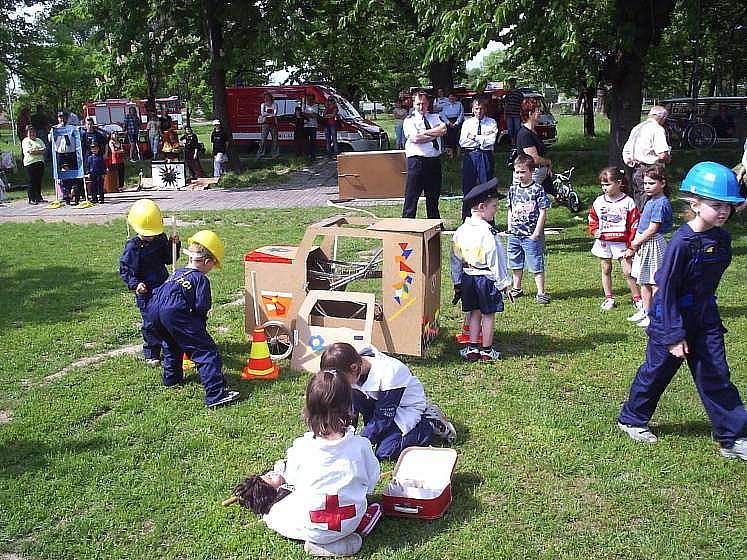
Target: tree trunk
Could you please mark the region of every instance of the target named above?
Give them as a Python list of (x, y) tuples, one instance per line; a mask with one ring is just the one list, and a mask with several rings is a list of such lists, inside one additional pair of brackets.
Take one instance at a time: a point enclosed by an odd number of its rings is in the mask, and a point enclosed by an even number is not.
[(594, 99), (594, 89), (592, 86), (588, 86), (583, 89), (584, 111), (584, 135), (586, 136), (595, 137), (594, 104), (593, 97)]
[(455, 61), (453, 57), (451, 57), (446, 61), (435, 61), (430, 63), (429, 70), (429, 75), (434, 92), (441, 87), (446, 92), (450, 91), (453, 87)]
[(226, 85), (226, 73), (222, 49), (223, 45), (222, 28), (218, 13), (221, 8), (225, 9), (225, 1), (220, 2), (208, 0), (205, 3), (205, 25), (207, 33), (210, 56), (210, 80), (213, 92), (213, 109), (215, 118), (221, 121), (224, 130), (229, 138), (228, 150), (229, 166), (235, 172), (240, 172), (241, 164), (238, 154), (238, 148), (233, 141), (231, 123), (227, 104)]

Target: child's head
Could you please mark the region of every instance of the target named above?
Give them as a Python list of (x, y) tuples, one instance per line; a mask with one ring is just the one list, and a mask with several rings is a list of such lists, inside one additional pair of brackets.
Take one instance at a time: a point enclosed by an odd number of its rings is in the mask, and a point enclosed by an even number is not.
[(320, 364), (321, 369), (326, 370), (333, 370), (341, 373), (346, 376), (347, 380), (352, 384), (357, 382), (361, 372), (362, 358), (356, 349), (351, 345), (347, 343), (333, 343), (326, 348), (322, 354)]
[(343, 372), (335, 370), (322, 370), (312, 376), (307, 385), (306, 394), (306, 403), (304, 409), (304, 421), (316, 437), (343, 436), (352, 421), (352, 388), (346, 376)]
[(536, 166), (533, 158), (527, 154), (519, 153), (515, 159), (513, 164), (514, 168), (514, 172), (519, 182), (523, 185), (529, 185), (532, 181), (532, 174)]
[(146, 199), (140, 199), (133, 204), (128, 213), (127, 217), (127, 221), (141, 238), (147, 240), (163, 233), (163, 221), (160, 209), (152, 200)]
[(671, 193), (671, 189), (667, 183), (667, 179), (664, 166), (660, 164), (652, 164), (644, 167), (643, 172), (643, 187), (647, 195), (651, 196), (655, 196), (663, 192), (665, 196), (669, 197)]
[(702, 221), (704, 225), (712, 227), (723, 225), (731, 214), (734, 205), (743, 203), (746, 199), (740, 192), (736, 176), (732, 170), (721, 164), (710, 162), (701, 162), (692, 167), (681, 184), (680, 191), (684, 194), (694, 217)]
[(184, 252), (189, 258), (188, 266), (195, 268), (204, 273), (209, 272), (213, 267), (222, 268), (222, 263), (225, 251), (225, 247), (223, 241), (213, 231), (207, 230), (201, 230), (188, 239), (188, 248)]
[(627, 181), (623, 170), (616, 167), (610, 166), (601, 170), (599, 174), (599, 179), (603, 192), (606, 194), (614, 196), (622, 192), (627, 193), (628, 191)]
[(472, 218), (480, 218), (486, 221), (493, 220), (497, 211), (497, 201), (499, 197), (497, 190), (497, 179), (494, 178), (490, 180), (474, 187), (464, 196), (464, 203), (471, 208)]
[(254, 513), (259, 515), (263, 515), (267, 514), (275, 503), (287, 495), (287, 491), (280, 488), (280, 482), (277, 477), (272, 477), (272, 473), (267, 473), (264, 475), (252, 475), (235, 487), (233, 493), (238, 499), (239, 504), (249, 509)]

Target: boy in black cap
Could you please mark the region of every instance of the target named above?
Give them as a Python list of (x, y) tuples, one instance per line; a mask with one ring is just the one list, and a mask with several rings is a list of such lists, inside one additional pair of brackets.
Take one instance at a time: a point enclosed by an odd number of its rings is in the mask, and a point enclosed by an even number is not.
[(87, 159), (87, 166), (88, 172), (87, 177), (90, 178), (90, 189), (92, 202), (104, 203), (104, 195), (103, 182), (106, 171), (103, 156), (102, 158), (100, 147), (98, 143), (90, 143), (90, 154)]
[[(495, 313), (504, 311), (503, 297), (507, 296), (512, 301), (509, 290), (511, 281), (507, 271), (507, 261), (504, 248), (497, 236), (497, 232), (489, 223), (496, 214), (499, 195), (496, 189), (497, 182), (495, 178), (473, 188), (464, 198), (464, 203), (471, 208), (471, 214), (454, 233), (451, 260), (451, 271), (455, 294), (453, 304), (462, 299), (462, 308), (468, 315), (470, 341), (459, 353), (469, 361), (492, 361), (500, 358), (500, 353), (492, 347), (495, 322)], [(481, 334), (482, 346), (477, 344)]]

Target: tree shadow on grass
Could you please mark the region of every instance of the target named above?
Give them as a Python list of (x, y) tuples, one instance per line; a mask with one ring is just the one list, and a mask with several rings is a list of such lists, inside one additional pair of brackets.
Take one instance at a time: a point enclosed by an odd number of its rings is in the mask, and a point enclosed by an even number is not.
[(4, 443), (0, 443), (0, 478), (14, 478), (27, 472), (40, 470), (46, 468), (51, 457), (72, 453), (78, 454), (90, 451), (95, 451), (109, 446), (110, 442), (104, 438), (94, 437), (79, 441), (72, 441), (68, 440), (58, 441), (53, 447), (39, 441), (23, 439), (12, 440)]
[(481, 475), (471, 472), (456, 472), (452, 477), (452, 503), (445, 513), (443, 517), (434, 520), (412, 519), (385, 517), (379, 523), (380, 527), (369, 537), (364, 540), (364, 551), (369, 552), (379, 551), (384, 548), (395, 549), (418, 546), (432, 539), (434, 534), (448, 531), (450, 526), (459, 527), (473, 519), (482, 509), (481, 503), (475, 498), (476, 489), (481, 485), (484, 479)]
[(700, 420), (691, 421), (676, 423), (669, 423), (659, 424), (654, 427), (654, 432), (658, 435), (677, 435), (684, 438), (691, 439), (699, 439), (705, 436), (707, 437), (712, 435), (712, 431), (711, 427), (707, 422)]
[(719, 312), (722, 318), (733, 318), (742, 317), (747, 314), (747, 305), (736, 305), (734, 306), (724, 306), (719, 308)]
[(100, 300), (121, 292), (121, 286), (117, 283), (115, 273), (106, 273), (94, 272), (89, 269), (55, 265), (41, 268), (24, 268), (10, 271), (6, 263), (0, 261), (0, 283), (3, 287), (3, 292), (0, 302), (0, 332), (21, 326), (25, 323), (36, 324), (47, 324), (67, 323), (71, 320), (80, 320), (80, 314), (85, 315), (88, 309), (97, 305)]

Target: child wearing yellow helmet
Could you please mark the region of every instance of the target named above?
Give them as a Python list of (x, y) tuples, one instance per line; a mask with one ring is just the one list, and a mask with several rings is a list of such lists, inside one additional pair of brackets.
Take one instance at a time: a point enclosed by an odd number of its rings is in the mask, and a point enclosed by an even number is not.
[(206, 328), (207, 314), (212, 304), (210, 283), (206, 275), (215, 267), (221, 267), (224, 256), (224, 244), (218, 235), (209, 230), (201, 230), (188, 239), (188, 248), (184, 252), (189, 258), (188, 266), (177, 270), (156, 290), (147, 310), (148, 319), (163, 342), (163, 385), (168, 387), (184, 384), (182, 357), (184, 353), (196, 364), (200, 379), (205, 389), (205, 404), (210, 408), (237, 401), (239, 392), (227, 390), (221, 359), (217, 346)]
[(168, 239), (164, 233), (163, 221), (160, 209), (154, 202), (148, 199), (141, 199), (132, 204), (127, 217), (128, 224), (135, 230), (136, 235), (127, 241), (119, 261), (119, 273), (126, 286), (135, 294), (135, 301), (142, 318), (143, 354), (148, 365), (156, 366), (160, 364), (161, 350), (161, 341), (146, 316), (145, 310), (153, 294), (153, 290), (163, 284), (168, 277), (167, 265), (172, 263), (172, 244), (176, 244), (176, 255), (182, 248), (177, 234)]

